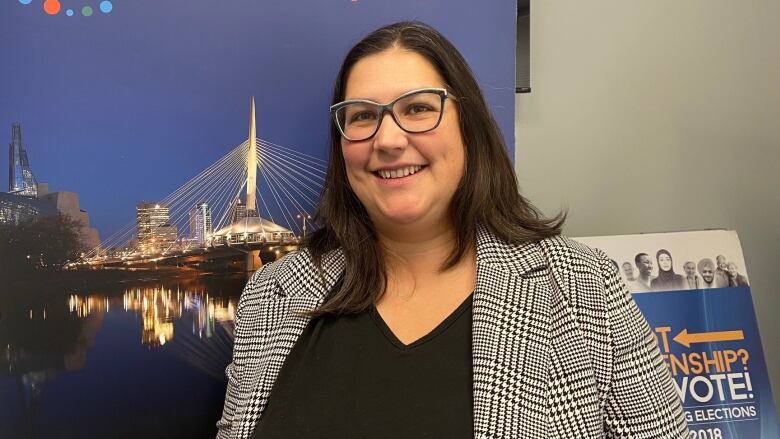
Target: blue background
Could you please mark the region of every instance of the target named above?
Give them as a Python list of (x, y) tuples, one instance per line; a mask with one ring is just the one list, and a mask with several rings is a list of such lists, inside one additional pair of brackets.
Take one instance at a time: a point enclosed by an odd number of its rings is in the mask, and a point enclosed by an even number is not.
[[(137, 202), (160, 200), (247, 138), (249, 97), (256, 96), (258, 137), (324, 159), (329, 125), (328, 112), (332, 83), (344, 53), (364, 35), (382, 25), (405, 19), (417, 19), (435, 26), (460, 49), (476, 74), (507, 141), (513, 158), (516, 2), (503, 0), (484, 3), (461, 0), (400, 0), (396, 1), (342, 0), (257, 1), (114, 0), (111, 13), (101, 13), (98, 0), (61, 0), (62, 10), (56, 17), (45, 14), (40, 0), (25, 5), (16, 0), (0, 1), (0, 142), (9, 142), (11, 122), (20, 121), (32, 169), (39, 181), (49, 183), (51, 191), (66, 190), (80, 193), (81, 204), (104, 239), (134, 219)], [(92, 17), (80, 16), (82, 5), (94, 8)], [(65, 16), (66, 9), (74, 9), (73, 17)]]

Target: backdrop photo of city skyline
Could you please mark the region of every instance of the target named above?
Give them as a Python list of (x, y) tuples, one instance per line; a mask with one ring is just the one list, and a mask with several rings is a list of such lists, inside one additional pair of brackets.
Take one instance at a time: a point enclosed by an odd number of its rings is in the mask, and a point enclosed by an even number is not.
[(514, 157), (514, 116), (516, 3), (510, 0), (479, 4), (463, 0), (404, 0), (393, 2), (342, 0), (191, 2), (180, 0), (7, 0), (0, 5), (0, 138), (9, 148), (1, 161), (0, 214), (0, 407), (0, 437), (28, 438), (105, 437), (214, 437), (226, 386), (224, 369), (231, 358), (235, 313), (242, 287), (253, 269), (296, 249), (299, 238), (317, 225), (311, 223), (326, 168), (332, 86), (343, 55), (365, 34), (385, 24), (413, 18), (435, 26), (459, 48), (474, 71)]
[[(514, 4), (508, 1), (493, 7), (479, 7), (466, 2), (406, 1), (389, 4), (363, 1), (233, 2), (217, 5), (200, 2), (114, 1), (110, 14), (97, 11), (91, 17), (64, 15), (65, 6), (58, 16), (47, 15), (40, 2), (8, 1), (0, 5), (0, 44), (5, 66), (0, 75), (0, 135), (11, 141), (11, 123), (20, 121), (32, 170), (39, 181), (49, 183), (49, 190), (78, 192), (81, 208), (89, 212), (91, 223), (104, 239), (134, 220), (136, 204), (163, 199), (247, 139), (250, 96), (256, 98), (258, 138), (324, 160), (328, 135), (330, 95), (337, 68), (346, 50), (368, 31), (398, 19), (419, 18), (437, 27), (456, 44), (475, 70), (509, 145), (513, 145), (514, 38), (500, 31), (514, 28)], [(294, 25), (279, 17), (295, 17)]]

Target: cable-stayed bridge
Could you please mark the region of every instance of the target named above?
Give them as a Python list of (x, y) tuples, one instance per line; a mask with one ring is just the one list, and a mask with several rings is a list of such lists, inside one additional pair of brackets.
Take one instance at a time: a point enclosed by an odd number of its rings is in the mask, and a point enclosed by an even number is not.
[(252, 97), (250, 109), (249, 139), (236, 146), (232, 150), (161, 200), (149, 203), (140, 203), (136, 208), (136, 218), (83, 256), (83, 264), (106, 266), (128, 266), (148, 264), (173, 259), (192, 263), (217, 254), (234, 256), (238, 252), (243, 252), (247, 271), (261, 266), (260, 253), (278, 255), (296, 248), (300, 238), (307, 233), (307, 223), (315, 209), (325, 175), (326, 161), (262, 139), (256, 136), (255, 105)]

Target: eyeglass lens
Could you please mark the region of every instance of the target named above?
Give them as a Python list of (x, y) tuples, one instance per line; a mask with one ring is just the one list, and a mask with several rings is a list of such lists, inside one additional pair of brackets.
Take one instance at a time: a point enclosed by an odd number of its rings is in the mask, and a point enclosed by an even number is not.
[[(420, 92), (402, 98), (394, 103), (392, 109), (396, 121), (400, 124), (401, 128), (409, 132), (422, 132), (431, 130), (438, 124), (442, 110), (442, 99), (440, 94), (432, 92)], [(382, 117), (382, 106), (370, 103), (356, 102), (340, 108), (336, 111), (336, 119), (344, 135), (350, 140), (363, 140), (373, 136)]]

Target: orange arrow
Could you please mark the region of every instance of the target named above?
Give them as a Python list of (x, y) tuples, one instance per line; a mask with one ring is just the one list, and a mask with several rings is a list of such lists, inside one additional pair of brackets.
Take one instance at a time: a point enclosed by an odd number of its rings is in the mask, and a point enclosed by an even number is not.
[(687, 329), (683, 329), (673, 340), (690, 349), (690, 344), (695, 343), (730, 341), (744, 340), (744, 335), (742, 330), (724, 331), (697, 333), (688, 333)]

